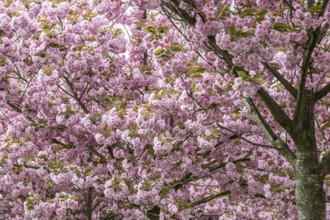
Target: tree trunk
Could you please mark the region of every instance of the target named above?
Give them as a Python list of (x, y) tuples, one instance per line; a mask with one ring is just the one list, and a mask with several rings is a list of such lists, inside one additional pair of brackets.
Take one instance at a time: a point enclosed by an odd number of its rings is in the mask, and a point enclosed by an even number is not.
[(321, 173), (321, 167), (318, 158), (317, 146), (315, 136), (314, 107), (314, 95), (311, 91), (306, 91), (302, 107), (302, 116), (297, 124), (295, 134), (293, 138), (295, 142), (297, 151), (296, 155), (295, 168), (296, 192), (295, 190), (296, 198), (296, 204), (298, 212), (299, 220), (326, 220), (326, 207), (325, 194), (323, 188), (323, 183), (324, 179)]
[(92, 210), (93, 196), (92, 198), (93, 194), (93, 187), (89, 187), (87, 191), (88, 195), (87, 193), (87, 206), (86, 208), (87, 220), (92, 220), (92, 216), (93, 208)]
[(323, 190), (323, 178), (321, 175), (317, 155), (309, 154), (312, 152), (308, 152), (304, 153), (297, 153), (296, 168), (295, 172), (296, 176), (296, 204), (298, 211), (299, 220), (326, 220), (326, 209), (325, 194)]

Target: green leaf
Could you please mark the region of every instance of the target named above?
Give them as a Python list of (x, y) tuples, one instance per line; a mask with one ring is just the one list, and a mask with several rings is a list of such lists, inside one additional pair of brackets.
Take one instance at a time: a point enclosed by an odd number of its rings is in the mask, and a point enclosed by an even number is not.
[(158, 141), (162, 143), (163, 143), (163, 138), (164, 140), (163, 134), (160, 134), (158, 137)]
[(7, 163), (8, 155), (9, 154), (5, 154), (1, 157), (0, 161), (0, 165), (5, 165)]
[(240, 71), (236, 71), (238, 75), (239, 76), (243, 78), (246, 78), (248, 76), (246, 72), (244, 71), (242, 71), (238, 70)]
[(264, 9), (259, 9), (256, 13), (257, 18), (257, 22), (258, 20), (259, 22), (263, 20), (264, 20), (265, 17), (268, 12), (268, 10)]
[(161, 48), (158, 49), (157, 48), (154, 52), (154, 55), (158, 56), (165, 52), (165, 50)]
[(38, 123), (41, 124), (47, 124), (47, 120), (43, 118), (42, 118), (38, 120)]
[(178, 198), (177, 201), (179, 208), (179, 210), (182, 210), (186, 209), (190, 207), (190, 203), (185, 201), (181, 198)]
[(195, 74), (196, 73), (200, 73), (205, 71), (205, 68), (200, 66), (196, 66), (192, 69), (191, 73)]
[(253, 36), (255, 32), (254, 30), (250, 30), (246, 31), (238, 31), (236, 35), (238, 36), (236, 37), (240, 37), (244, 38)]
[(144, 179), (144, 181), (141, 187), (140, 186), (140, 190), (147, 191), (153, 190), (151, 189), (154, 187), (155, 183), (154, 181), (149, 181), (148, 179)]
[(245, 8), (247, 9), (243, 10), (242, 14), (245, 15), (251, 15), (249, 16), (254, 15), (255, 15), (255, 9), (253, 8)]
[(156, 34), (156, 30), (155, 29), (153, 26), (148, 26), (144, 29), (147, 31), (153, 34)]
[(259, 9), (256, 13), (256, 15), (260, 16), (265, 15), (268, 13), (268, 10), (264, 9)]
[(159, 26), (161, 27), (157, 27), (159, 28), (157, 29), (160, 34), (162, 34), (166, 32), (169, 28), (168, 26)]
[(5, 66), (7, 63), (7, 58), (5, 57), (0, 57), (0, 66)]
[(229, 35), (233, 37), (235, 37), (237, 32), (236, 29), (237, 28), (233, 25), (231, 25), (228, 30)]
[(191, 86), (191, 90), (192, 92), (196, 92), (198, 88), (197, 89), (197, 85), (196, 82), (193, 82)]
[(161, 98), (162, 98), (167, 95), (167, 90), (165, 89), (164, 89), (160, 90), (160, 92), (158, 93), (158, 97)]
[(258, 73), (260, 74), (257, 74), (249, 78), (249, 81), (252, 82), (260, 84), (262, 82), (263, 78), (264, 75), (262, 73)]
[(164, 188), (160, 190), (160, 196), (163, 198), (168, 195), (169, 195), (171, 191), (171, 187), (164, 187)]
[(320, 13), (322, 9), (322, 5), (319, 3), (318, 3), (314, 5), (309, 8), (308, 11), (312, 13), (312, 14), (316, 13)]
[(179, 43), (175, 42), (171, 44), (169, 48), (172, 52), (178, 52), (182, 51), (182, 48), (180, 47), (181, 45)]
[(290, 25), (284, 23), (276, 22), (277, 23), (273, 23), (273, 29), (276, 30), (280, 32), (288, 32), (286, 31), (290, 30)]
[(221, 15), (226, 16), (230, 13), (230, 9), (228, 5), (224, 5), (221, 10), (221, 12), (220, 10)]
[(124, 33), (122, 29), (118, 28), (117, 27), (114, 31), (113, 35), (112, 36), (113, 40), (114, 39), (118, 37), (123, 35)]
[(196, 73), (189, 75), (193, 78), (203, 78), (203, 75), (200, 73)]

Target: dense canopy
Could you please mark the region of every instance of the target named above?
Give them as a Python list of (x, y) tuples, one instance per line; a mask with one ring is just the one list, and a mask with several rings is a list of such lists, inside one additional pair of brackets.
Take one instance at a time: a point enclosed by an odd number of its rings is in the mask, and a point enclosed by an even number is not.
[(324, 220), (329, 216), (330, 178), (326, 176), (330, 171), (330, 96), (330, 40), (329, 36), (330, 12), (329, 0), (316, 1), (287, 0), (52, 0), (5, 0), (0, 2), (0, 219), (171, 219), (285, 219)]

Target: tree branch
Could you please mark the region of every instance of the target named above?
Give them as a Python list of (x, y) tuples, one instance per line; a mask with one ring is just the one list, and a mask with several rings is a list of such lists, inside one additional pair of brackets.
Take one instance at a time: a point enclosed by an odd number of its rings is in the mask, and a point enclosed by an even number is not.
[(284, 158), (286, 158), (289, 163), (294, 167), (294, 163), (296, 158), (296, 155), (291, 150), (285, 142), (274, 133), (272, 129), (263, 117), (258, 109), (255, 105), (251, 98), (250, 100), (250, 98), (244, 100), (249, 109), (255, 121), (259, 126), (262, 130), (265, 136)]
[(17, 106), (12, 103), (11, 102), (10, 100), (6, 100), (6, 103), (15, 111), (19, 113), (22, 113), (22, 110)]
[(70, 89), (72, 93), (72, 94), (67, 93), (72, 97), (73, 97), (84, 112), (84, 113), (88, 114), (89, 112), (87, 108), (83, 102), (81, 100), (76, 92), (75, 92), (72, 82), (71, 83), (67, 77), (63, 77), (65, 82), (66, 82)]
[(220, 192), (203, 198), (196, 201), (192, 203), (191, 203), (185, 207), (180, 210), (181, 211), (185, 209), (194, 207), (208, 202), (216, 198), (224, 196), (231, 194), (231, 191), (227, 190), (227, 191)]
[(295, 11), (295, 9), (292, 4), (292, 2), (288, 2), (288, 0), (282, 0), (285, 2), (283, 3), (287, 3), (286, 4), (290, 9), (291, 11)]
[(263, 64), (268, 71), (272, 73), (272, 74), (286, 89), (295, 99), (297, 96), (297, 91), (292, 85), (292, 84), (287, 81), (277, 70), (268, 63), (266, 62), (261, 63)]
[[(186, 172), (184, 176), (179, 180), (173, 182), (169, 184), (169, 187), (174, 189), (177, 190), (184, 186), (185, 184), (190, 182), (196, 180), (200, 179), (201, 177), (193, 175), (191, 172)], [(212, 172), (218, 169), (222, 168), (226, 166), (228, 162), (226, 163), (222, 163), (212, 167), (208, 168), (210, 170), (208, 171)], [(250, 159), (246, 157), (245, 157), (232, 161), (228, 161), (235, 164), (238, 163), (250, 161)], [(206, 169), (207, 169), (207, 167), (202, 167)]]
[(246, 138), (242, 137), (243, 134), (238, 134), (240, 133), (236, 132), (235, 131), (221, 125), (217, 123), (216, 123), (219, 128), (226, 130), (230, 132), (236, 136), (236, 138), (238, 138), (252, 145), (257, 147), (270, 148), (274, 149), (274, 147), (270, 145), (261, 144), (257, 143), (251, 141)]
[(320, 163), (321, 169), (321, 173), (323, 177), (323, 178), (330, 173), (330, 151), (328, 151), (323, 157)]
[(19, 107), (21, 103), (22, 102), (25, 95), (27, 91), (27, 90), (31, 83), (33, 79), (36, 75), (38, 73), (35, 73), (30, 79), (27, 84), (20, 99), (17, 104), (17, 107)]
[[(301, 66), (302, 72), (299, 81), (299, 86), (298, 90), (297, 99), (294, 115), (294, 119), (293, 119), (295, 126), (299, 122), (302, 116), (302, 112), (303, 110), (302, 108), (304, 100), (306, 79), (308, 72), (308, 66), (310, 62), (311, 57), (316, 45), (320, 43), (320, 33), (321, 35), (321, 39), (324, 29), (327, 30), (328, 26), (329, 25), (325, 25), (323, 28), (319, 27), (314, 30), (310, 32), (309, 39), (307, 49), (304, 58), (303, 57), (302, 68)], [(324, 0), (322, 3), (321, 10), (319, 14), (319, 17), (324, 15), (325, 10), (329, 2), (329, 0)], [(315, 3), (313, 2), (315, 1), (310, 1), (307, 3), (311, 4), (311, 2)], [(319, 95), (320, 98), (323, 95)]]
[(292, 121), (283, 110), (275, 100), (262, 88), (261, 88), (256, 92), (266, 105), (277, 122), (290, 134), (292, 134)]
[(92, 210), (93, 196), (92, 198), (93, 192), (93, 188), (91, 187), (89, 187), (87, 191), (87, 197), (86, 212), (87, 218), (88, 220), (92, 220), (92, 216), (93, 208)]
[[(262, 129), (266, 137), (279, 152), (283, 156), (287, 159), (292, 166), (294, 165), (294, 161), (296, 157), (295, 155), (285, 143), (276, 135), (268, 124), (264, 119), (260, 113), (257, 107), (253, 103), (252, 99), (248, 98), (249, 99), (245, 99), (245, 103), (254, 117), (257, 123)], [(232, 60), (232, 56), (226, 51), (221, 50), (216, 44), (213, 36), (209, 37), (209, 41), (216, 53), (220, 53), (223, 57), (232, 71), (233, 76), (236, 77), (238, 76), (237, 71), (242, 70), (242, 68), (237, 66), (233, 64)], [(286, 115), (282, 109), (279, 110), (280, 106), (273, 109), (268, 109), (274, 114), (273, 116), (278, 118), (279, 121), (287, 126), (287, 123), (291, 124), (290, 119)], [(259, 89), (258, 93), (261, 93), (264, 98), (263, 101), (270, 106), (279, 106), (266, 92)], [(275, 114), (278, 112), (282, 112), (280, 117)]]
[(324, 97), (329, 94), (330, 90), (330, 83), (328, 84), (324, 87), (315, 93), (314, 99), (315, 101), (316, 102), (323, 98)]
[[(201, 153), (197, 153), (198, 157), (199, 155), (202, 156), (204, 158), (208, 156), (208, 155), (213, 151), (209, 149)], [(231, 140), (236, 139), (241, 137), (236, 134), (235, 134), (231, 136), (230, 135), (229, 140)], [(222, 145), (222, 144), (225, 142), (221, 141), (217, 143), (216, 143), (214, 147), (215, 149)]]
[(87, 145), (86, 148), (91, 151), (91, 153), (95, 154), (100, 160), (101, 162), (106, 163), (107, 161), (106, 157), (101, 154), (91, 146)]
[[(220, 164), (213, 166), (207, 167), (207, 165), (205, 165), (205, 168), (208, 168), (210, 172), (212, 172), (221, 168), (225, 167), (228, 164), (226, 163), (220, 163)], [(236, 164), (234, 163), (247, 162), (251, 161), (251, 159), (247, 157), (243, 157), (245, 158), (238, 159), (232, 162), (232, 163)]]
[(166, 2), (162, 1), (161, 6), (163, 6), (167, 7), (167, 8), (178, 16), (182, 18), (189, 24), (193, 26), (195, 25), (196, 21), (196, 19), (195, 18), (190, 16), (187, 12), (179, 7), (179, 2), (177, 0), (173, 0), (169, 2)]
[(319, 17), (324, 15), (325, 10), (329, 2), (329, 0), (324, 0), (322, 4), (320, 14), (319, 12)]
[(316, 45), (318, 40), (318, 36), (321, 28), (319, 26), (316, 30), (311, 32), (309, 41), (307, 49), (303, 59), (301, 70), (301, 75), (300, 75), (298, 91), (297, 98), (294, 115), (294, 119), (293, 119), (295, 126), (299, 122), (302, 116), (303, 109), (303, 105), (305, 93), (306, 87), (305, 89), (307, 75), (308, 73), (308, 68), (312, 54)]
[(208, 39), (208, 43), (210, 47), (215, 53), (217, 55), (226, 61), (226, 62), (234, 77), (236, 77), (238, 76), (237, 71), (244, 71), (244, 69), (235, 65), (234, 64), (232, 61), (233, 57), (232, 56), (228, 51), (220, 49), (216, 43), (216, 41), (215, 36), (209, 36)]
[(159, 206), (154, 206), (152, 209), (148, 210), (145, 217), (150, 220), (156, 220), (160, 219), (159, 216), (161, 210), (160, 210)]
[(307, 0), (307, 9), (311, 7), (315, 4), (315, 0)]

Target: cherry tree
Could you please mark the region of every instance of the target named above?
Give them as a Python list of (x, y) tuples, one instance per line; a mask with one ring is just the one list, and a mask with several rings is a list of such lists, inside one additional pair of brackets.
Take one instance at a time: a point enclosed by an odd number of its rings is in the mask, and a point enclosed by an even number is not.
[(63, 1), (59, 0), (7, 0), (0, 2), (0, 178), (0, 217), (7, 219), (307, 219), (326, 219), (330, 212), (327, 208), (330, 182), (330, 124), (329, 120), (330, 62), (329, 40), (330, 8), (328, 1), (274, 0), (90, 0)]

